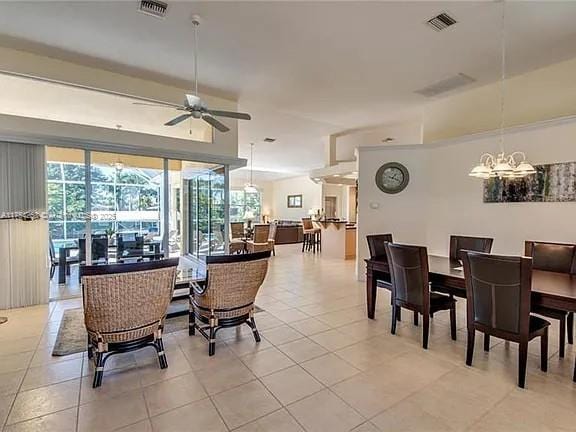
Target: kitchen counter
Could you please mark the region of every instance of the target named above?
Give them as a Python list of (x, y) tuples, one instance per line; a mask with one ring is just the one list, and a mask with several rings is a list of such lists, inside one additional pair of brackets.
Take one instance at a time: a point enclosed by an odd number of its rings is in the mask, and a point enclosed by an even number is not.
[(345, 259), (354, 259), (356, 256), (356, 225), (343, 221), (319, 221), (315, 223), (322, 229), (322, 255), (334, 258)]

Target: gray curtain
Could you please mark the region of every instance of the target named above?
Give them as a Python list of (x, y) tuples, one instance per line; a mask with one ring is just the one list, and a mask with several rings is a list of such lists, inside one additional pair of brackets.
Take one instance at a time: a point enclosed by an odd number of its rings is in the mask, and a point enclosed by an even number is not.
[(24, 212), (29, 211), (43, 211), (46, 207), (45, 155), (45, 148), (41, 145), (36, 145), (0, 142), (0, 213)]

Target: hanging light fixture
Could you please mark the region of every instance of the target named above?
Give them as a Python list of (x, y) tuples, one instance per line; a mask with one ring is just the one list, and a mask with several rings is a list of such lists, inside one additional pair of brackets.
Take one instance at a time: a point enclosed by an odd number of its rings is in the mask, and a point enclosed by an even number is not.
[(501, 51), (501, 75), (500, 118), (500, 133), (499, 138), (501, 151), (495, 156), (489, 153), (484, 153), (480, 158), (480, 163), (470, 171), (469, 176), (483, 179), (487, 179), (495, 177), (512, 179), (517, 178), (521, 178), (536, 173), (534, 167), (527, 161), (526, 156), (523, 152), (513, 152), (507, 156), (504, 150), (504, 111), (505, 91), (506, 69), (506, 25), (505, 14), (506, 0), (502, 0), (502, 21), (501, 40), (502, 44)]
[(254, 186), (253, 181), (253, 154), (254, 142), (249, 145), (251, 146), (250, 151), (250, 182), (246, 184), (245, 183), (244, 191), (247, 193), (258, 193), (258, 189)]

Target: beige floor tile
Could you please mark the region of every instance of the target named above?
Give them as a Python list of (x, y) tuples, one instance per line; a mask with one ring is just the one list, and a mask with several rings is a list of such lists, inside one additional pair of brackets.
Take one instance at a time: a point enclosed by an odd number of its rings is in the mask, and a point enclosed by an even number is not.
[(326, 331), (331, 329), (330, 326), (320, 321), (315, 318), (310, 318), (295, 322), (290, 323), (290, 326), (306, 336), (310, 336), (314, 334)]
[(83, 377), (82, 382), (80, 399), (80, 403), (83, 404), (97, 400), (106, 399), (118, 396), (123, 393), (141, 388), (140, 377), (140, 372), (139, 367), (135, 366), (122, 369), (106, 370), (104, 373), (103, 382), (101, 386), (97, 388), (92, 388), (93, 376), (91, 375)]
[(379, 432), (378, 428), (375, 426), (370, 422), (366, 422), (351, 431), (353, 432)]
[(267, 330), (262, 331), (263, 336), (274, 345), (281, 345), (304, 337), (303, 335), (294, 329), (287, 325), (282, 326)]
[(226, 340), (225, 342), (227, 347), (237, 356), (241, 356), (260, 351), (264, 350), (271, 347), (273, 345), (262, 336), (260, 342), (256, 342), (251, 332), (250, 335), (238, 338)]
[(310, 336), (310, 339), (321, 345), (325, 348), (330, 351), (334, 351), (345, 347), (353, 344), (361, 340), (356, 337), (345, 334), (335, 329), (327, 331)]
[(152, 432), (152, 425), (149, 419), (146, 419), (139, 422), (124, 427), (116, 430), (116, 432)]
[(16, 393), (19, 389), (25, 374), (27, 370), (19, 370), (19, 371), (4, 373), (0, 374), (0, 396), (5, 395), (12, 394)]
[(28, 368), (29, 364), (34, 353), (35, 352), (31, 351), (26, 352), (6, 355), (0, 355), (0, 374), (26, 369)]
[(302, 338), (277, 347), (295, 362), (300, 363), (321, 356), (328, 353), (326, 349), (308, 338)]
[(168, 368), (164, 369), (161, 369), (157, 361), (140, 368), (140, 377), (142, 386), (146, 386), (152, 384), (185, 374), (192, 371), (190, 363), (182, 352), (178, 350), (166, 354), (168, 364)]
[(364, 422), (364, 419), (356, 412), (330, 391), (326, 389), (288, 406), (287, 409), (308, 432), (323, 432), (327, 431), (336, 432), (347, 432)]
[(226, 432), (227, 428), (212, 403), (209, 399), (204, 399), (151, 418), (152, 426), (154, 432), (178, 432), (191, 431), (214, 432)]
[(291, 366), (295, 364), (292, 360), (276, 348), (270, 348), (270, 349), (241, 357), (242, 362), (258, 377), (261, 377), (273, 373)]
[(22, 383), (22, 391), (30, 390), (36, 388), (61, 382), (81, 377), (82, 367), (82, 358), (66, 361), (65, 361), (37, 367), (33, 367), (29, 369)]
[[(208, 343), (202, 338), (205, 343), (199, 348), (183, 349), (184, 354), (189, 363), (192, 370), (197, 371), (201, 370), (222, 367), (239, 358), (224, 342), (216, 345), (215, 355), (209, 357), (208, 348)], [(170, 369), (171, 366), (170, 359), (168, 359)]]
[(415, 431), (438, 432), (446, 432), (454, 430), (445, 422), (420, 408), (418, 405), (408, 400), (404, 400), (389, 408), (370, 420), (381, 431), (386, 431), (409, 432)]
[(365, 319), (365, 314), (361, 320), (339, 327), (338, 330), (345, 334), (359, 338), (367, 339), (384, 334), (389, 334), (390, 330), (389, 324), (389, 320), (383, 319), (382, 318), (373, 320), (369, 319)]
[(79, 353), (63, 356), (53, 356), (52, 353), (53, 349), (52, 345), (47, 347), (39, 347), (34, 354), (30, 366), (34, 367), (47, 365), (52, 363), (56, 363), (68, 361), (81, 358), (84, 356), (84, 353)]
[(337, 355), (360, 370), (368, 370), (382, 363), (387, 362), (396, 357), (420, 349), (417, 347), (404, 343), (393, 336), (389, 335), (380, 335), (333, 352)]
[(366, 318), (365, 314), (366, 312), (364, 306), (358, 306), (356, 307), (348, 308), (341, 310), (324, 314), (318, 315), (315, 318), (323, 322), (332, 327), (339, 327), (356, 322), (356, 321), (365, 320)]
[(77, 410), (75, 407), (69, 409), (19, 423), (14, 424), (4, 429), (4, 432), (76, 432)]
[[(558, 404), (556, 400), (551, 400), (521, 389), (515, 389), (468, 430), (477, 432), (484, 431), (504, 432), (525, 431), (561, 431), (576, 430), (574, 416), (576, 405), (569, 406)], [(521, 411), (522, 417), (517, 416)]]
[(225, 391), (237, 386), (241, 385), (256, 379), (255, 375), (239, 360), (234, 360), (222, 366), (196, 372), (197, 377), (209, 394), (211, 395)]
[(282, 311), (274, 312), (274, 316), (284, 322), (290, 323), (303, 320), (309, 318), (308, 315), (295, 308), (293, 309), (289, 309)]
[(276, 400), (259, 381), (254, 381), (243, 385), (214, 396), (213, 400), (228, 427), (232, 429), (243, 425), (272, 412), (280, 408), (280, 404)]
[(35, 350), (38, 344), (40, 337), (35, 336), (31, 337), (26, 337), (2, 342), (0, 345), (0, 356), (5, 356), (33, 351)]
[(190, 373), (183, 375), (154, 384), (143, 389), (144, 396), (150, 417), (164, 412), (207, 397), (208, 396), (201, 383), (191, 371)]
[(4, 425), (5, 422), (12, 407), (12, 405), (16, 396), (15, 394), (11, 394), (7, 395), (4, 395), (0, 396), (0, 425)]
[(98, 431), (105, 432), (120, 428), (138, 422), (147, 418), (146, 404), (141, 390), (140, 389), (125, 393), (113, 398), (99, 400), (85, 404), (80, 406), (79, 412), (78, 427), (78, 432)]
[(236, 432), (304, 432), (304, 430), (296, 421), (285, 409), (281, 409), (244, 426), (236, 430)]
[(360, 371), (334, 354), (330, 354), (302, 363), (301, 366), (317, 379), (325, 385), (330, 386), (360, 373)]
[(16, 398), (11, 412), (8, 418), (7, 424), (15, 423), (46, 415), (78, 405), (80, 379), (77, 379), (53, 385), (19, 393)]
[(319, 391), (325, 387), (299, 366), (293, 366), (260, 379), (268, 389), (283, 405), (287, 405)]

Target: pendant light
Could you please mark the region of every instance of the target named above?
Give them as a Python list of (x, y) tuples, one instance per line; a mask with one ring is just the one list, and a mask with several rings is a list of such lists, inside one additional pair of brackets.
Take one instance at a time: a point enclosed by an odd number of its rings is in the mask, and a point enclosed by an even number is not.
[(504, 113), (506, 70), (506, 0), (502, 0), (501, 60), (500, 111), (500, 122), (499, 139), (501, 152), (494, 156), (489, 153), (484, 153), (480, 158), (480, 163), (470, 171), (469, 176), (483, 179), (487, 179), (495, 177), (512, 179), (517, 178), (522, 178), (537, 172), (532, 165), (527, 161), (526, 156), (523, 152), (514, 152), (506, 156), (504, 149)]
[(250, 151), (250, 182), (246, 184), (245, 183), (244, 191), (247, 193), (258, 193), (258, 189), (254, 186), (253, 181), (253, 154), (254, 142), (249, 145), (251, 146)]

